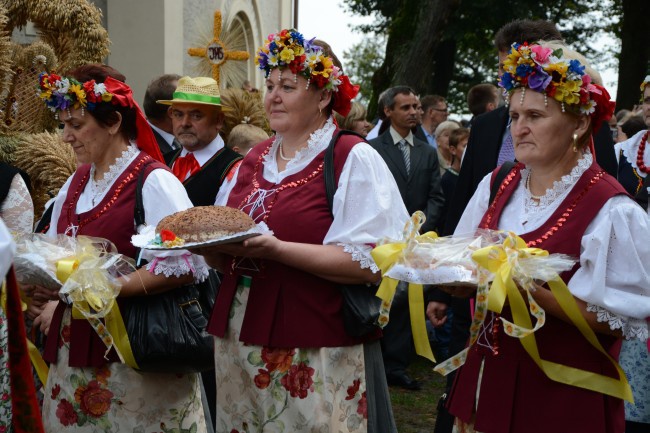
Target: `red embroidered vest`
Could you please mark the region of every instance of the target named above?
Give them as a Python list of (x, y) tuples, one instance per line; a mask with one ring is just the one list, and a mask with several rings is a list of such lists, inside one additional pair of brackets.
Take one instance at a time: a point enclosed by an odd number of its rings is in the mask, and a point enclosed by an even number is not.
[[(341, 310), (342, 300), (339, 285), (274, 260), (264, 260), (254, 263), (260, 271), (252, 273), (236, 268), (224, 277), (213, 311), (208, 330), (214, 335), (222, 337), (228, 325), (229, 310), (234, 297), (238, 278), (244, 273), (253, 277), (239, 340), (251, 344), (276, 347), (336, 347), (359, 344), (362, 340), (349, 337), (344, 330)], [(276, 237), (284, 241), (297, 242), (322, 245), (323, 240), (332, 222), (332, 217), (326, 198), (323, 171), (324, 152), (320, 153), (304, 170), (288, 177), (278, 184), (273, 184), (262, 178), (263, 158), (271, 148), (272, 138), (253, 148), (244, 159), (239, 170), (237, 183), (229, 197), (228, 205), (242, 209), (258, 222), (265, 221)], [(335, 175), (338, 180), (350, 150), (360, 139), (350, 136), (343, 136), (337, 143), (334, 154)]]
[[(147, 154), (140, 152), (133, 161), (119, 176), (101, 202), (94, 209), (77, 215), (76, 208), (79, 197), (89, 180), (90, 165), (83, 165), (74, 173), (57, 225), (57, 233), (65, 233), (69, 226), (78, 226), (77, 235), (104, 237), (115, 244), (119, 252), (134, 259), (136, 251), (130, 241), (135, 231), (134, 214), (137, 179), (141, 171), (145, 169), (144, 180), (153, 169), (168, 169), (165, 165), (156, 161)], [(74, 367), (99, 366), (106, 363), (104, 356), (106, 347), (85, 319), (73, 319), (70, 328), (70, 351), (69, 366)], [(61, 301), (53, 317), (50, 329), (54, 331), (48, 335), (43, 359), (49, 362), (56, 362), (61, 333), (53, 330), (59, 330), (64, 312), (67, 306)], [(120, 362), (114, 349), (107, 356), (109, 362)]]
[[(487, 432), (517, 432), (536, 433), (561, 432), (619, 433), (624, 431), (623, 401), (584, 389), (555, 382), (547, 378), (525, 351), (518, 340), (503, 334), (500, 320), (496, 319), (499, 325), (496, 334), (489, 330), (496, 353), (484, 347), (473, 346), (469, 351), (466, 363), (458, 372), (450, 397), (449, 412), (466, 422), (472, 420), (475, 413), (475, 430)], [(544, 249), (552, 253), (565, 253), (579, 258), (582, 235), (605, 203), (613, 196), (626, 193), (617, 181), (594, 163), (581, 177), (561, 205), (539, 229), (521, 236), (528, 245)], [(586, 370), (617, 377), (616, 371), (605, 357), (592, 347), (575, 327), (547, 313), (546, 324), (534, 334), (542, 359)], [(520, 181), (522, 165), (517, 165), (506, 177), (479, 226), (496, 230), (502, 212)], [(601, 345), (617, 360), (621, 341), (613, 336), (598, 334)], [(475, 402), (480, 367), (483, 360), (484, 364), (478, 407)], [(566, 283), (580, 266), (561, 275)], [(503, 309), (503, 317), (513, 320), (508, 307)]]

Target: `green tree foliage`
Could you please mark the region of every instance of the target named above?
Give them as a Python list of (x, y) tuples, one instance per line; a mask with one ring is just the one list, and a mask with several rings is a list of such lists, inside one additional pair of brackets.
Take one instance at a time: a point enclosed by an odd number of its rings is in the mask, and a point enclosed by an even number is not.
[(352, 83), (360, 85), (359, 99), (362, 104), (367, 105), (372, 94), (372, 78), (374, 73), (381, 65), (384, 59), (385, 41), (382, 36), (371, 36), (354, 45), (343, 53), (345, 72), (349, 76)]
[[(367, 33), (388, 35), (384, 60), (373, 76), (369, 112), (373, 116), (377, 94), (387, 87), (398, 84), (406, 84), (413, 87), (421, 94), (439, 94), (447, 97), (454, 112), (466, 112), (465, 95), (470, 87), (481, 82), (497, 82), (497, 59), (493, 41), (494, 33), (505, 24), (516, 19), (545, 19), (557, 23), (567, 43), (582, 53), (599, 69), (616, 65), (618, 53), (616, 45), (604, 47), (602, 35), (607, 34), (621, 38), (623, 42), (619, 80), (619, 93), (624, 96), (627, 88), (635, 87), (638, 99), (638, 85), (646, 71), (639, 63), (647, 64), (649, 55), (636, 53), (637, 59), (630, 58), (623, 64), (626, 45), (625, 35), (620, 30), (626, 26), (622, 16), (635, 10), (648, 12), (650, 4), (647, 0), (395, 0), (343, 0), (348, 12), (368, 16), (374, 15), (379, 18), (374, 24), (361, 26), (360, 30)], [(646, 41), (639, 45), (639, 40), (629, 48), (644, 47), (646, 54), (650, 46), (650, 35), (640, 23), (649, 13), (632, 13), (637, 31), (629, 33)], [(631, 74), (624, 69), (629, 62), (631, 68), (644, 71)], [(633, 86), (624, 77), (633, 77)]]

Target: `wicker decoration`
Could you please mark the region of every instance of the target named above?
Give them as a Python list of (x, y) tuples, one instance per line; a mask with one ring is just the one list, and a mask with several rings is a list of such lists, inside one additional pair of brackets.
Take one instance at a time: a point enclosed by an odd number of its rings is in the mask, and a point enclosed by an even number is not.
[(15, 150), (20, 140), (16, 135), (4, 135), (0, 134), (0, 161), (4, 162), (11, 165), (15, 165)]
[[(246, 78), (246, 62), (250, 56), (246, 49), (246, 39), (241, 27), (233, 26), (228, 22), (222, 24), (222, 14), (220, 10), (216, 10), (213, 17), (213, 23), (212, 36), (201, 30), (197, 29), (196, 44), (202, 47), (193, 47), (188, 49), (188, 54), (196, 59), (195, 69), (200, 76), (212, 76), (219, 84), (222, 89), (231, 86), (239, 86)], [(225, 16), (229, 15), (226, 10)]]
[[(0, 159), (25, 171), (30, 177), (36, 218), (41, 217), (46, 201), (55, 196), (66, 180), (76, 170), (76, 158), (69, 144), (63, 142), (56, 128), (57, 122), (37, 95), (38, 74), (42, 72), (56, 70), (63, 73), (82, 64), (102, 62), (109, 53), (109, 41), (107, 31), (101, 26), (101, 12), (86, 0), (59, 0), (53, 1), (31, 0), (0, 0)], [(25, 47), (11, 42), (10, 37), (13, 28), (25, 26), (28, 21), (32, 22), (39, 32), (40, 40)]]
[(6, 9), (9, 20), (7, 29), (24, 26), (30, 20), (38, 30), (42, 41), (50, 45), (58, 56), (59, 62), (58, 71), (63, 73), (82, 64), (101, 62), (109, 53), (108, 47), (110, 43), (107, 31), (102, 27), (100, 10), (85, 0), (60, 0), (54, 1), (32, 0), (0, 0)]
[(232, 129), (237, 125), (243, 123), (251, 124), (259, 127), (266, 131), (268, 134), (272, 134), (264, 108), (261, 93), (251, 93), (241, 89), (233, 88), (223, 89), (221, 94), (222, 104), (229, 109), (224, 111), (225, 119), (221, 134), (225, 141), (228, 142), (228, 137)]
[(9, 88), (0, 99), (1, 114), (0, 121), (0, 133), (5, 134), (20, 132), (36, 133), (46, 130), (54, 130), (57, 122), (38, 97), (35, 88), (40, 73), (48, 70), (56, 65), (56, 57), (51, 47), (40, 40), (24, 48), (17, 44), (12, 44), (12, 59), (13, 79), (9, 84)]
[(14, 159), (14, 165), (26, 171), (30, 178), (32, 189), (32, 199), (34, 203), (35, 215), (39, 217), (44, 210), (44, 205), (50, 198), (55, 197), (59, 190), (76, 169), (76, 159), (70, 144), (62, 142), (61, 135), (57, 132), (52, 133), (45, 132), (36, 134), (15, 134), (16, 146), (13, 153)]

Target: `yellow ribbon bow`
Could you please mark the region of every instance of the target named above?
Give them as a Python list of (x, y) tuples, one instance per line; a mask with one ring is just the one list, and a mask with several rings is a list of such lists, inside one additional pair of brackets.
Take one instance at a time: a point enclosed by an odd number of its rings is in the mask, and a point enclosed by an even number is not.
[[(75, 256), (57, 261), (57, 278), (64, 284), (60, 292), (65, 294), (73, 302), (72, 317), (76, 319), (86, 319), (107, 347), (106, 356), (114, 346), (121, 361), (134, 368), (138, 368), (128, 339), (128, 335), (116, 299), (119, 292), (119, 284), (116, 275), (122, 275), (135, 269), (132, 263), (126, 260), (122, 255), (109, 252), (116, 250), (115, 246), (104, 239), (84, 237), (76, 237), (77, 245)], [(115, 272), (112, 276), (112, 270), (120, 270)]]
[[(378, 246), (372, 250), (371, 254), (375, 262), (381, 271), (383, 278), (376, 294), (382, 301), (382, 307), (390, 307), (393, 298), (399, 281), (386, 276), (387, 272), (397, 263), (403, 259), (405, 250), (414, 243), (437, 238), (437, 233), (429, 232), (419, 236), (417, 234), (425, 218), (423, 212), (417, 211), (406, 224), (404, 231), (405, 242), (389, 243)], [(422, 284), (409, 283), (408, 288), (410, 319), (414, 343), (417, 354), (435, 362), (434, 356), (431, 349), (426, 328), (423, 288)], [(382, 328), (389, 322), (386, 315), (380, 314), (379, 323)]]
[[(501, 312), (506, 300), (510, 303), (514, 324), (501, 317), (506, 335), (519, 339), (525, 350), (544, 373), (552, 380), (562, 383), (587, 389), (629, 401), (633, 401), (631, 390), (624, 373), (618, 364), (605, 350), (582, 314), (573, 296), (562, 279), (558, 275), (546, 282), (559, 305), (585, 338), (614, 365), (618, 373), (618, 379), (541, 359), (534, 334), (545, 322), (545, 311), (536, 303), (530, 292), (532, 280), (523, 275), (518, 267), (520, 260), (538, 256), (548, 256), (548, 252), (537, 248), (528, 248), (524, 240), (510, 232), (502, 245), (486, 247), (476, 251), (472, 256), (479, 266), (479, 281), (474, 318), (470, 330), (470, 347), (475, 343), (488, 309), (497, 313)], [(469, 347), (433, 369), (445, 375), (464, 364)], [(521, 293), (514, 280), (515, 275), (521, 283), (529, 301), (528, 309)], [(494, 276), (492, 284), (488, 287), (485, 271)], [(536, 317), (537, 322), (534, 328), (529, 315)]]

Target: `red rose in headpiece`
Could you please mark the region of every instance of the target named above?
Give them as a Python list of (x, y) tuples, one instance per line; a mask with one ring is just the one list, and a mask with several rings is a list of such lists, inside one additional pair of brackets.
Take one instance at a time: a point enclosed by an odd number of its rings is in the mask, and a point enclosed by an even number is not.
[(333, 110), (337, 112), (344, 117), (348, 115), (351, 108), (351, 101), (358, 95), (360, 86), (356, 85), (352, 85), (349, 80), (348, 76), (342, 74), (339, 78), (341, 83), (338, 87), (337, 91), (333, 93), (334, 101)]

